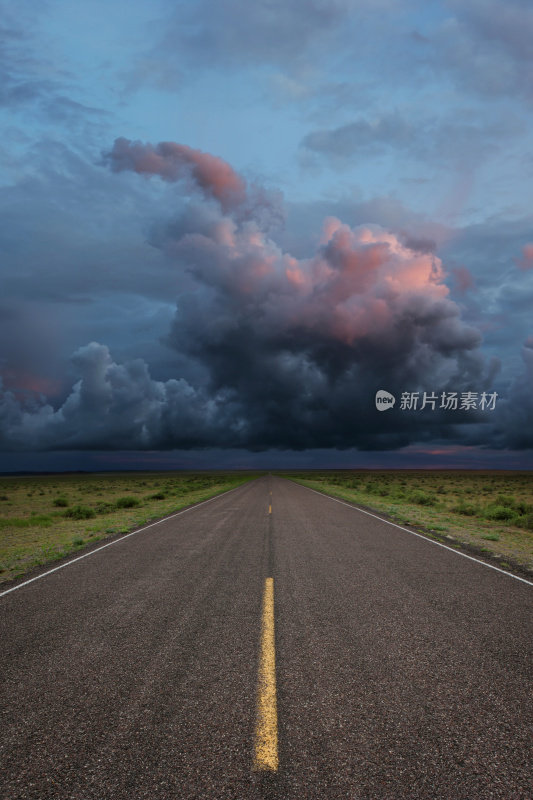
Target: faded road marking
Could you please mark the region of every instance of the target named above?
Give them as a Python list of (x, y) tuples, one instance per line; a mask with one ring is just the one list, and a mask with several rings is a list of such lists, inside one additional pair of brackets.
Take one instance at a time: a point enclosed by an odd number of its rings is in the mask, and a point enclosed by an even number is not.
[(258, 684), (258, 694), (257, 719), (255, 737), (255, 750), (254, 769), (261, 770), (278, 771), (278, 735), (275, 661), (274, 612), (274, 586), (273, 577), (266, 578), (263, 600), (261, 643)]

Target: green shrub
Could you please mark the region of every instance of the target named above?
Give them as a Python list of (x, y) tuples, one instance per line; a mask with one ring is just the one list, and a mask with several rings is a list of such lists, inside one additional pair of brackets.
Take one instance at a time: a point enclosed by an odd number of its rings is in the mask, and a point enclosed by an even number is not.
[(149, 497), (149, 499), (156, 500), (162, 500), (166, 499), (166, 495), (165, 493), (160, 491), (160, 492), (155, 493)]
[(527, 530), (533, 531), (533, 514), (529, 514), (526, 516), (518, 517), (515, 524), (518, 526)]
[(499, 505), (495, 505), (487, 508), (485, 512), (486, 519), (504, 521), (512, 519), (516, 514), (513, 509), (507, 506)]
[(69, 502), (66, 498), (62, 497), (58, 497), (53, 500), (53, 505), (56, 507), (67, 507), (69, 504)]
[(134, 497), (122, 497), (117, 500), (115, 504), (117, 508), (132, 508), (138, 506), (140, 503), (138, 499)]
[(78, 505), (71, 508), (64, 512), (64, 516), (68, 518), (81, 520), (82, 519), (87, 519), (95, 517), (95, 511), (91, 508), (84, 506)]
[(500, 494), (497, 497), (494, 505), (499, 506), (509, 507), (510, 508), (514, 508), (516, 504), (515, 498), (512, 496)]
[(430, 495), (426, 493), (419, 491), (414, 491), (408, 498), (409, 501), (420, 505), (430, 505), (434, 503), (434, 498)]

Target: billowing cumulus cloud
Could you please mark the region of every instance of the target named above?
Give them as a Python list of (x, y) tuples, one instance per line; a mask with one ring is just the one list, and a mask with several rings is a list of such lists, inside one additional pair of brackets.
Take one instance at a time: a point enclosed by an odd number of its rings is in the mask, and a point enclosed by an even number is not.
[[(1, 426), (4, 449), (151, 449), (233, 447), (255, 450), (325, 448), (395, 449), (416, 441), (446, 440), (482, 443), (489, 424), (501, 448), (516, 434), (506, 405), (500, 413), (428, 411), (380, 414), (373, 400), (378, 389), (394, 392), (491, 391), (498, 368), (497, 361), (487, 362), (480, 353), (481, 334), (461, 318), (461, 307), (450, 297), (445, 266), (434, 251), (434, 243), (375, 225), (348, 225), (335, 216), (324, 218), (313, 254), (295, 256), (274, 242), (260, 204), (252, 204), (246, 182), (224, 161), (176, 143), (152, 146), (119, 139), (106, 159), (116, 171), (127, 170), (177, 183), (179, 216), (153, 226), (149, 243), (163, 254), (178, 275), (186, 276), (165, 344), (193, 366), (186, 381), (180, 374), (156, 381), (142, 358), (118, 364), (104, 345), (93, 343), (76, 351), (72, 361), (79, 379), (66, 398), (53, 406), (43, 397), (30, 399), (4, 389), (0, 405)], [(514, 384), (513, 395), (522, 398), (530, 384), (528, 347), (524, 348), (525, 374)], [(455, 280), (465, 284), (470, 276), (460, 270)], [(191, 192), (191, 202), (183, 204), (183, 188)]]
[(232, 438), (232, 429), (236, 422), (229, 414), (231, 407), (215, 397), (207, 397), (193, 388), (184, 379), (172, 379), (165, 382), (152, 380), (146, 363), (139, 359), (123, 364), (115, 364), (107, 347), (94, 342), (81, 348), (73, 355), (72, 362), (80, 377), (63, 404), (57, 410), (44, 401), (37, 405), (35, 400), (22, 400), (9, 390), (0, 392), (0, 445), (6, 449), (24, 449), (30, 444), (33, 449), (143, 449), (177, 447), (206, 446), (216, 439), (224, 443), (221, 432), (225, 427), (226, 445)]
[[(449, 299), (441, 261), (431, 253), (406, 248), (398, 236), (377, 226), (360, 226), (353, 229), (334, 218), (325, 220), (320, 247), (312, 257), (300, 260), (283, 252), (253, 224), (238, 226), (229, 218), (207, 226), (202, 218), (195, 229), (159, 243), (181, 264), (193, 273), (200, 288), (180, 302), (169, 340), (172, 346), (198, 360), (206, 367), (210, 392), (225, 392), (242, 406), (250, 446), (335, 447), (361, 446), (379, 447), (392, 440), (406, 444), (416, 423), (411, 418), (379, 420), (373, 401), (375, 391), (383, 385), (396, 392), (417, 388), (442, 389), (453, 383), (456, 390), (485, 379), (483, 361), (477, 353), (480, 333), (461, 321), (457, 305)], [(431, 422), (443, 424), (437, 413)]]

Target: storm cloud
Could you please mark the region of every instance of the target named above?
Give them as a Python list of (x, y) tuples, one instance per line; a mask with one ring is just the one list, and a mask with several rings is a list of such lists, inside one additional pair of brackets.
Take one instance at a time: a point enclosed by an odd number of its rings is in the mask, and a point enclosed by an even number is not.
[(76, 351), (72, 362), (80, 377), (65, 401), (56, 409), (42, 398), (29, 402), (5, 390), (2, 403), (3, 448), (60, 449), (243, 447), (252, 449), (330, 447), (390, 448), (437, 435), (455, 435), (462, 424), (479, 420), (479, 416), (457, 413), (452, 421), (439, 411), (425, 416), (423, 427), (417, 415), (382, 415), (374, 408), (374, 393), (382, 387), (399, 394), (403, 391), (488, 390), (496, 370), (480, 356), (480, 331), (462, 321), (459, 307), (451, 298), (442, 261), (427, 247), (408, 246), (406, 237), (377, 225), (349, 226), (334, 216), (324, 219), (316, 252), (298, 258), (283, 250), (271, 237), (258, 207), (248, 206), (249, 215), (240, 214), (248, 199), (246, 182), (224, 161), (172, 142), (152, 147), (119, 139), (106, 160), (114, 171), (131, 171), (178, 183), (187, 169), (186, 187), (194, 199), (196, 187), (213, 203), (191, 202), (173, 222), (154, 226), (150, 240), (189, 281), (180, 296), (166, 344), (198, 366), (194, 383), (180, 377), (156, 382), (143, 359), (117, 364), (106, 346), (93, 343)]

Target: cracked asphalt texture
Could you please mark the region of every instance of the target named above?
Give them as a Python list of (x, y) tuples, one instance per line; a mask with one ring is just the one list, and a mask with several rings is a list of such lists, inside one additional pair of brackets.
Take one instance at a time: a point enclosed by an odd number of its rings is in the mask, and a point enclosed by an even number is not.
[[(533, 800), (531, 679), (533, 588), (281, 478), (266, 476), (127, 539), (0, 598), (0, 797), (4, 800), (225, 800), (345, 798), (358, 800)], [(276, 775), (252, 772), (262, 593), (266, 576), (274, 577), (280, 768)], [(272, 489), (272, 515), (267, 514)]]

